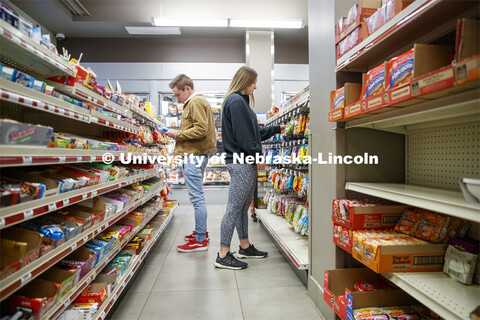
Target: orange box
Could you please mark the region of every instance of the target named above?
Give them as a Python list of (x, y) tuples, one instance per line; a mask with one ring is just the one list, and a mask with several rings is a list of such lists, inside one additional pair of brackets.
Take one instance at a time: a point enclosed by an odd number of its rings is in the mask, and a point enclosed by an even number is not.
[(378, 273), (405, 272), (432, 271), (443, 271), (444, 257), (446, 251), (447, 245), (443, 244), (430, 244), (426, 245), (415, 245), (379, 246), (374, 261), (355, 250), (352, 250), (352, 256), (370, 269)]
[(454, 70), (452, 66), (448, 66), (438, 70), (430, 73), (419, 78), (415, 79), (411, 82), (412, 92), (412, 97), (416, 97), (429, 98), (431, 99), (446, 95), (447, 93), (445, 92), (434, 95), (431, 95), (437, 91), (441, 91), (454, 86), (455, 84)]
[(388, 68), (388, 62), (384, 62), (378, 66), (368, 71), (367, 76), (366, 74), (365, 82), (363, 90), (363, 100), (373, 96), (379, 95), (385, 91), (386, 85), (387, 76)]
[(345, 107), (353, 104), (359, 101), (360, 98), (362, 85), (358, 83), (345, 83), (344, 87), (332, 92), (330, 97), (331, 101), (331, 107), (332, 109), (329, 113), (329, 121), (334, 122), (338, 121), (344, 118), (345, 114), (344, 110), (346, 110)]
[[(476, 54), (478, 55), (465, 59), (456, 64), (455, 69), (455, 74), (456, 84), (458, 85), (475, 80), (478, 80), (480, 77), (480, 54)], [(478, 81), (473, 81), (475, 82), (471, 84), (475, 87), (478, 87), (479, 84)]]

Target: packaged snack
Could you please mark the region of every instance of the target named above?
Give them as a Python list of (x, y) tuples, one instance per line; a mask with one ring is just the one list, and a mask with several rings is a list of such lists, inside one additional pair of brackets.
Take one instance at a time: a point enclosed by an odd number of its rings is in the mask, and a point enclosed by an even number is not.
[(401, 85), (408, 82), (412, 79), (413, 75), (414, 61), (414, 49), (412, 49), (401, 55), (391, 59), (388, 64), (388, 68), (387, 89), (393, 88)]
[(433, 242), (437, 242), (441, 231), (446, 221), (446, 217), (439, 214), (429, 212), (422, 210), (417, 209), (416, 212), (421, 212), (422, 216), (421, 221), (419, 225), (415, 236), (418, 238)]
[(412, 308), (413, 307), (407, 306), (400, 306), (398, 307), (384, 307), (382, 308), (389, 317), (393, 320), (419, 320), (421, 319), (421, 315)]
[(353, 312), (354, 319), (361, 320), (388, 320), (390, 319), (387, 313), (381, 308), (367, 307), (369, 308), (363, 308), (355, 310)]
[(373, 291), (375, 288), (373, 284), (367, 281), (359, 281), (353, 283), (354, 291), (354, 292)]
[(395, 231), (413, 236), (416, 234), (418, 226), (419, 225), (421, 220), (421, 216), (420, 213), (418, 213), (411, 209), (405, 209), (401, 217), (398, 221), (395, 227)]
[(364, 93), (364, 98), (368, 98), (368, 97), (377, 95), (383, 93), (385, 90), (385, 85), (386, 75), (385, 77), (386, 69), (386, 63), (384, 63), (372, 69), (367, 73), (365, 81), (365, 85), (363, 93)]
[(336, 90), (333, 95), (332, 103), (331, 107), (331, 111), (341, 108), (343, 108), (345, 107), (344, 98), (345, 98), (344, 93), (344, 87), (341, 88)]
[(468, 252), (462, 248), (453, 245), (449, 245), (446, 252), (445, 258), (445, 262), (443, 271), (447, 274), (453, 279), (462, 283), (467, 284), (471, 284), (474, 276), (475, 268), (478, 258), (478, 254), (473, 254)]

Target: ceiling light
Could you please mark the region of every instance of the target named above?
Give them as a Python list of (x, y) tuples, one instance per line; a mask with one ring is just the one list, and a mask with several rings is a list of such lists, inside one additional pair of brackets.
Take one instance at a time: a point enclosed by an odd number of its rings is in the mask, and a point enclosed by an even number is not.
[(167, 19), (152, 17), (152, 24), (155, 26), (168, 26), (189, 27), (228, 27), (228, 19)]
[(130, 35), (180, 35), (181, 33), (180, 27), (142, 27), (126, 26), (125, 28)]
[(80, 3), (80, 0), (60, 0), (60, 2), (72, 15), (77, 16), (91, 16), (90, 12)]
[(303, 20), (244, 20), (230, 19), (230, 27), (256, 28), (280, 28), (299, 29), (304, 27), (304, 23)]

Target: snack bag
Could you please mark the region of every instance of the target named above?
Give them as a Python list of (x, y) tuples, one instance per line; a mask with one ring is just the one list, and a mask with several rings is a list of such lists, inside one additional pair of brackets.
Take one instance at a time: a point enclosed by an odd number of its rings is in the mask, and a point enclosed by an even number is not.
[(405, 209), (401, 217), (398, 221), (395, 227), (395, 231), (413, 236), (416, 234), (418, 226), (421, 220), (421, 214), (416, 212), (413, 210), (406, 208), (408, 209)]
[(445, 258), (445, 262), (443, 271), (447, 274), (453, 279), (462, 283), (467, 284), (471, 284), (474, 276), (475, 268), (478, 258), (478, 254), (473, 254), (468, 252), (462, 248), (451, 245), (449, 245), (446, 252)]
[(365, 319), (371, 320), (375, 319), (376, 320), (388, 320), (390, 319), (387, 313), (381, 308), (367, 307), (369, 308), (365, 308), (354, 310), (353, 313), (354, 319), (361, 320), (367, 320)]
[(359, 281), (353, 283), (354, 291), (354, 292), (373, 291), (375, 288), (373, 284), (367, 281)]
[(331, 111), (341, 108), (344, 108), (345, 105), (344, 100), (344, 87), (340, 88), (341, 89), (336, 90), (333, 96), (331, 108)]
[(383, 93), (385, 90), (385, 82), (386, 78), (385, 74), (386, 72), (385, 67), (385, 63), (384, 63), (367, 72), (364, 90), (364, 98), (368, 98), (368, 97), (377, 95)]
[(412, 49), (397, 57), (391, 59), (388, 64), (388, 68), (387, 89), (393, 88), (401, 85), (408, 82), (412, 79), (413, 75), (414, 61), (414, 49)]
[(429, 212), (421, 210), (416, 211), (422, 213), (422, 217), (417, 231), (415, 235), (417, 238), (422, 239), (433, 242), (437, 242), (441, 231), (446, 221), (445, 217), (439, 214)]
[(420, 320), (421, 318), (420, 314), (413, 309), (412, 307), (408, 306), (400, 306), (398, 307), (384, 307), (382, 308), (388, 315), (392, 320)]

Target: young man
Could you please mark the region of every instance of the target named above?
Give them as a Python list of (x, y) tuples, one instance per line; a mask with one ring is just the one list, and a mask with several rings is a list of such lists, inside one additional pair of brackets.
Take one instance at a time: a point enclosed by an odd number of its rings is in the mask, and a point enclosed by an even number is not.
[(190, 156), (188, 161), (183, 162), (183, 170), (186, 186), (190, 196), (190, 200), (194, 207), (195, 217), (195, 230), (192, 234), (185, 236), (186, 244), (177, 246), (178, 251), (183, 252), (204, 251), (208, 249), (207, 242), (209, 239), (207, 229), (207, 211), (203, 188), (203, 181), (204, 171), (208, 161), (208, 155), (216, 152), (216, 137), (215, 124), (212, 110), (207, 100), (200, 94), (194, 91), (194, 85), (192, 80), (184, 74), (180, 74), (173, 79), (169, 85), (179, 102), (184, 104), (183, 113), (179, 130), (169, 130), (166, 135), (177, 140), (173, 154), (183, 156)]

